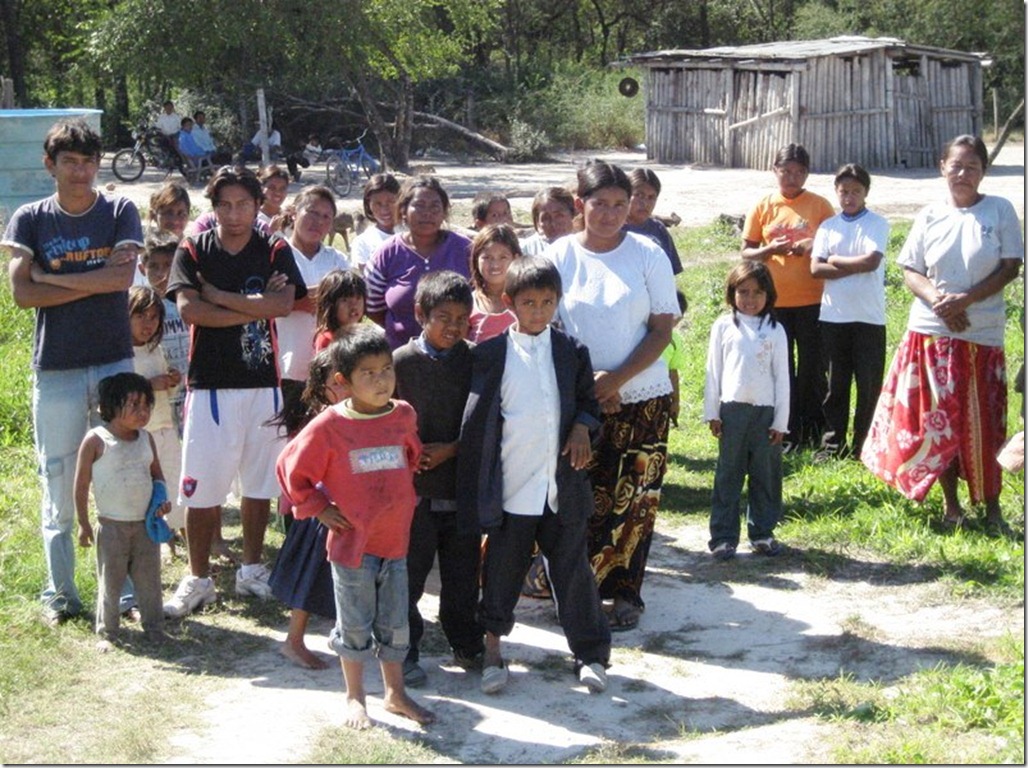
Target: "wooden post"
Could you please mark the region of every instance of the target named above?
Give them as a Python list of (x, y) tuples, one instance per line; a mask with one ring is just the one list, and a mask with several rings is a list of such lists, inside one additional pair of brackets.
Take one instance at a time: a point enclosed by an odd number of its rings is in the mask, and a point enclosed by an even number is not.
[(270, 164), (271, 159), (268, 138), (269, 135), (265, 96), (263, 88), (257, 88), (257, 95), (258, 116), (259, 124), (259, 134), (262, 157), (262, 167)]
[(993, 88), (992, 93), (994, 125), (994, 136), (998, 136), (999, 128), (999, 112), (998, 93), (998, 89)]
[(2, 77), (2, 93), (0, 93), (0, 108), (7, 109), (14, 109), (14, 95), (13, 82), (12, 78)]

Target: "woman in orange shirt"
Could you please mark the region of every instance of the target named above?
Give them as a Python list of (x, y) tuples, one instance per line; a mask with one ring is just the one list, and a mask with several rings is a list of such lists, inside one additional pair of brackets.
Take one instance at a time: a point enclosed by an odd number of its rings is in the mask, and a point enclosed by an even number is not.
[(835, 214), (828, 200), (803, 188), (809, 173), (809, 155), (801, 144), (789, 144), (779, 149), (773, 167), (779, 190), (762, 198), (747, 215), (743, 231), (742, 258), (765, 262), (770, 269), (777, 294), (775, 317), (785, 327), (788, 343), (790, 398), (789, 433), (784, 442), (786, 451), (804, 443), (816, 445), (824, 428), (822, 405), (827, 391), (826, 376), (820, 348), (819, 316), (823, 280), (812, 277), (810, 270), (810, 257), (815, 233), (820, 223)]

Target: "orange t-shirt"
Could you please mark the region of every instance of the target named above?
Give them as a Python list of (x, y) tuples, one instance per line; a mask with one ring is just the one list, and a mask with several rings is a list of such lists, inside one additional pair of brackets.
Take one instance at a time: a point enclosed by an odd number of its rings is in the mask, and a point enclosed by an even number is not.
[[(834, 210), (830, 202), (821, 196), (805, 190), (795, 199), (786, 198), (779, 192), (775, 192), (761, 199), (747, 216), (743, 230), (743, 239), (764, 244), (784, 235), (792, 242), (813, 238), (820, 223), (834, 215)], [(773, 255), (766, 262), (771, 272), (777, 294), (776, 306), (785, 308), (821, 304), (823, 281), (810, 275), (810, 255), (797, 256)]]

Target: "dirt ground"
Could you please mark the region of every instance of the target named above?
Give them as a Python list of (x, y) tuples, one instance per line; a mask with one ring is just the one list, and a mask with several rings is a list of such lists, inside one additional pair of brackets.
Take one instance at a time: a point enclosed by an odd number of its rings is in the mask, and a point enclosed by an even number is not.
[[(774, 178), (769, 170), (728, 169), (698, 165), (676, 166), (648, 162), (643, 151), (604, 152), (560, 153), (552, 163), (505, 165), (484, 158), (473, 162), (449, 156), (419, 158), (414, 167), (435, 172), (454, 203), (452, 223), (466, 227), (470, 200), (481, 190), (497, 190), (508, 194), (518, 222), (530, 224), (531, 197), (541, 188), (554, 185), (573, 185), (576, 169), (595, 156), (630, 169), (640, 165), (652, 168), (663, 185), (655, 213), (662, 216), (679, 215), (682, 226), (706, 225), (722, 214), (743, 215), (763, 195), (774, 189)], [(912, 218), (918, 209), (945, 193), (944, 181), (934, 169), (871, 169), (872, 183), (867, 206), (889, 218)], [(982, 185), (982, 192), (1007, 197), (1015, 206), (1021, 219), (1024, 215), (1024, 144), (1007, 142)], [(148, 170), (137, 183), (121, 183), (111, 175), (109, 161), (105, 158), (100, 175), (101, 184), (114, 184), (113, 191), (128, 196), (141, 206), (147, 206), (149, 196), (163, 184), (163, 176)], [(835, 202), (831, 174), (811, 174), (806, 187)], [(324, 182), (323, 165), (305, 169), (300, 183), (290, 184), (290, 196), (307, 184)], [(340, 204), (340, 211), (355, 212), (361, 209), (360, 191), (355, 188)], [(209, 210), (200, 186), (191, 189), (193, 204), (202, 211)]]
[[(1024, 611), (968, 600), (956, 601), (915, 566), (897, 583), (896, 572), (884, 565), (853, 559), (841, 576), (825, 579), (806, 573), (800, 553), (785, 554), (773, 560), (741, 552), (732, 563), (714, 563), (706, 552), (706, 525), (697, 524), (672, 531), (658, 525), (643, 593), (648, 607), (637, 629), (615, 635), (607, 692), (591, 695), (573, 676), (567, 647), (550, 602), (522, 598), (515, 629), (504, 645), (512, 679), (501, 693), (487, 696), (479, 691), (480, 675), (452, 666), (436, 623), (437, 582), (431, 578), (422, 605), (429, 626), (421, 657), (429, 684), (411, 693), (437, 714), (438, 722), (424, 729), (381, 708), (382, 685), (376, 667), (366, 669), (370, 716), (395, 734), (414, 734), (451, 761), (468, 764), (544, 764), (566, 762), (609, 741), (646, 746), (648, 759), (687, 763), (831, 763), (831, 742), (840, 727), (788, 709), (787, 700), (794, 681), (836, 677), (845, 671), (856, 681), (889, 685), (919, 669), (942, 663), (983, 663), (979, 650), (992, 638), (1023, 633)], [(267, 648), (219, 671), (219, 691), (209, 697), (204, 729), (170, 731), (171, 763), (287, 763), (302, 759), (323, 729), (341, 726), (344, 704), (339, 666), (312, 672), (287, 664), (275, 650), (285, 631), (256, 630), (268, 636)], [(331, 661), (324, 639), (331, 626), (321, 620), (311, 625), (309, 647)]]
[[(798, 553), (762, 560), (743, 552), (730, 564), (713, 563), (706, 553), (706, 526), (698, 524), (672, 530), (658, 524), (644, 591), (648, 607), (637, 630), (615, 635), (609, 686), (604, 694), (590, 694), (573, 677), (566, 644), (549, 602), (521, 599), (515, 629), (504, 645), (513, 675), (507, 689), (495, 696), (480, 693), (479, 675), (451, 666), (435, 622), (437, 589), (431, 580), (422, 606), (430, 625), (423, 656), (429, 684), (413, 694), (437, 713), (438, 722), (424, 730), (382, 709), (378, 669), (367, 669), (370, 715), (395, 733), (415, 732), (442, 755), (462, 764), (556, 763), (569, 760), (608, 741), (648, 745), (650, 758), (694, 763), (829, 763), (830, 742), (839, 727), (788, 710), (786, 703), (792, 682), (850, 673), (857, 680), (889, 684), (918, 669), (942, 663), (979, 662), (982, 643), (1007, 633), (1024, 634), (1024, 611), (967, 600), (955, 603), (929, 575), (912, 566), (898, 584), (896, 572), (884, 565), (853, 559), (842, 577), (822, 578), (808, 574)], [(287, 763), (303, 759), (323, 729), (340, 726), (345, 712), (339, 666), (323, 671), (302, 670), (285, 662), (277, 652), (285, 626), (279, 630), (253, 629), (268, 640), (265, 648), (220, 671), (199, 730), (169, 730), (172, 763)], [(508, 166), (433, 156), (419, 161), (433, 167), (454, 201), (467, 201), (482, 188), (506, 190), (521, 220), (526, 220), (531, 197), (540, 187), (571, 182), (577, 165), (594, 155), (631, 167), (647, 164), (664, 184), (656, 213), (681, 216), (683, 226), (706, 224), (721, 214), (740, 215), (774, 184), (771, 172), (648, 164), (642, 151), (563, 154), (554, 163)], [(944, 194), (944, 183), (935, 171), (874, 171), (869, 206), (892, 218), (909, 218), (927, 202)], [(982, 186), (984, 192), (1008, 197), (1024, 215), (1024, 144), (1008, 144)], [(143, 206), (163, 179), (148, 174), (140, 182), (113, 187)], [(310, 646), (329, 660), (326, 621), (311, 625)], [(830, 175), (815, 174), (807, 187), (834, 200)], [(342, 203), (342, 210), (356, 210), (361, 203), (354, 193)], [(301, 183), (321, 180), (321, 169), (311, 168)], [(194, 204), (206, 211), (200, 188), (193, 189)], [(106, 161), (100, 182), (112, 181)]]

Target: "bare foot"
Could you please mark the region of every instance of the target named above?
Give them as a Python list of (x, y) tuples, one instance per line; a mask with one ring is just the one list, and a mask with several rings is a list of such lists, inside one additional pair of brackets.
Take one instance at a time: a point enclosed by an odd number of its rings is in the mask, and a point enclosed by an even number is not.
[(430, 724), (436, 720), (434, 713), (418, 704), (405, 693), (384, 698), (384, 707), (388, 712), (409, 718), (422, 725)]
[(354, 699), (348, 701), (348, 709), (344, 724), (349, 727), (358, 730), (363, 730), (372, 727), (372, 722), (368, 716), (364, 703)]
[(304, 644), (294, 645), (287, 641), (282, 644), (279, 650), (280, 654), (299, 666), (308, 669), (319, 670), (328, 668), (329, 664), (314, 654)]

